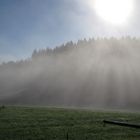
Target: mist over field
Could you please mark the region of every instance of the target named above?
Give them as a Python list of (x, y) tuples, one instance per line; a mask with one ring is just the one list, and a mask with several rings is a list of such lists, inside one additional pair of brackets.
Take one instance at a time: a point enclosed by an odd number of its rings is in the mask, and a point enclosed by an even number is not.
[(107, 39), (99, 39), (79, 40), (77, 43), (69, 42), (64, 45), (51, 49), (35, 50), (33, 53), (31, 58), (26, 60), (22, 61), (3, 63), (0, 67), (0, 104), (25, 105), (42, 105), (75, 106), (90, 107), (125, 108), (130, 109), (135, 108), (140, 109), (140, 39), (131, 38), (127, 37), (125, 38), (117, 39), (113, 38)]

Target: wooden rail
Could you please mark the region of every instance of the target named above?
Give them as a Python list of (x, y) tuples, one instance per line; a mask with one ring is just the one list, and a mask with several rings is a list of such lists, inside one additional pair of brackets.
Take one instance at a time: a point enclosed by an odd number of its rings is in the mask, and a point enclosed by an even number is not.
[(140, 128), (140, 124), (136, 124), (124, 122), (118, 121), (107, 120), (103, 120), (103, 123), (106, 124), (110, 124), (122, 126), (136, 128)]

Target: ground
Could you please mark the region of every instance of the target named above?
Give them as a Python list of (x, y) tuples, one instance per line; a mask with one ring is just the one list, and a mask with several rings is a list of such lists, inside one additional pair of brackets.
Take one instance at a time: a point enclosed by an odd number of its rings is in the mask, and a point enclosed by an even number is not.
[(68, 140), (123, 140), (140, 140), (140, 129), (130, 128), (119, 126), (109, 125), (104, 125), (102, 121), (105, 119), (109, 119), (122, 120), (135, 123), (140, 123), (140, 113), (117, 112), (107, 111), (95, 111), (91, 110), (73, 109), (52, 108), (46, 107), (15, 107), (8, 106), (4, 107), (1, 107), (0, 112), (0, 140)]

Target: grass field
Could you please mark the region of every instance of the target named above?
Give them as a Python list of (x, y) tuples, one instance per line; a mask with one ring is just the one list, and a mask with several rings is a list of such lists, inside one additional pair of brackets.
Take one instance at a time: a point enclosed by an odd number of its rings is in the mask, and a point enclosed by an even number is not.
[(34, 107), (6, 107), (1, 109), (0, 110), (0, 140), (68, 140), (66, 139), (73, 140), (140, 140), (140, 129), (121, 127), (123, 126), (106, 125), (105, 127), (103, 124), (103, 119), (109, 119), (124, 120), (130, 122), (136, 123), (140, 123), (140, 113), (129, 113), (115, 112), (95, 111), (76, 109), (66, 109), (56, 108)]

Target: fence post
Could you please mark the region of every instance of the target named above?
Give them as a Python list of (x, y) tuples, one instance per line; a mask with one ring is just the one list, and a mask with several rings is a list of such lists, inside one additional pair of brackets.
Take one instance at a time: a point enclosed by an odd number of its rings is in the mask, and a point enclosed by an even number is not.
[(67, 140), (69, 139), (68, 131), (66, 136)]

